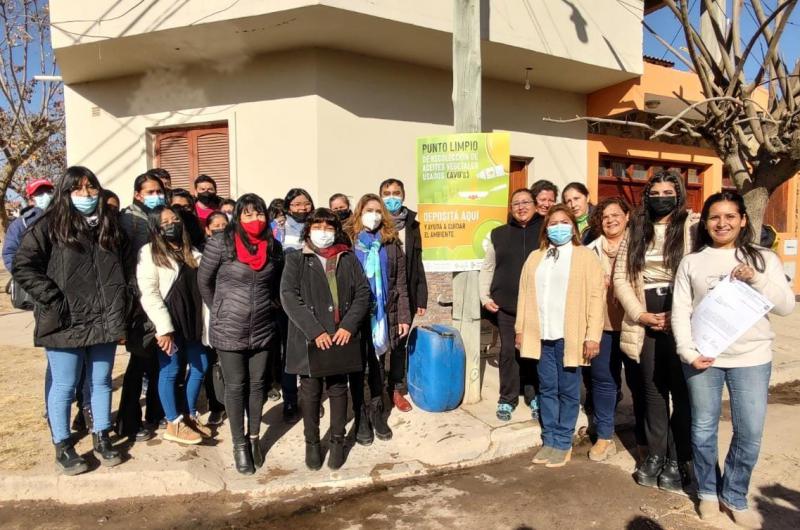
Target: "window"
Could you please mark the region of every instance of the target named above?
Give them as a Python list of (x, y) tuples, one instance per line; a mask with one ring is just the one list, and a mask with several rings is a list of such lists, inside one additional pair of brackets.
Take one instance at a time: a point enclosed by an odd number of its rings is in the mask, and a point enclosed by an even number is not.
[(193, 192), (193, 181), (198, 175), (205, 174), (211, 176), (217, 183), (217, 193), (222, 197), (230, 197), (230, 185), (229, 138), (227, 123), (156, 131), (154, 138), (154, 165), (167, 170), (171, 175), (173, 188), (184, 188)]

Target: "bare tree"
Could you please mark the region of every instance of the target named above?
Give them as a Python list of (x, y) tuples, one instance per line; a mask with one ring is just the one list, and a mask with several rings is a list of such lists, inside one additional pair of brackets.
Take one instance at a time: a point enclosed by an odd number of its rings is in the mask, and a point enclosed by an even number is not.
[(57, 74), (57, 68), (50, 44), (49, 13), (46, 0), (10, 0), (0, 2), (0, 85), (0, 195), (0, 221), (3, 231), (7, 228), (8, 220), (4, 206), (6, 190), (13, 185), (19, 189), (22, 185), (21, 179), (30, 169), (47, 167), (48, 172), (64, 164), (63, 138), (64, 131), (63, 88), (61, 81), (42, 83), (33, 76)]
[[(687, 137), (702, 140), (718, 154), (736, 187), (744, 196), (751, 219), (759, 231), (770, 194), (800, 170), (800, 60), (790, 69), (782, 58), (779, 45), (798, 0), (777, 0), (774, 10), (767, 10), (761, 0), (733, 0), (730, 21), (717, 15), (704, 18), (711, 30), (701, 35), (700, 24), (693, 23), (689, 11), (688, 0), (664, 0), (665, 4), (682, 26), (688, 55), (678, 50), (644, 23), (645, 28), (699, 78), (705, 99), (691, 103), (675, 93), (688, 106), (676, 116), (656, 116), (663, 126), (579, 116), (569, 120), (545, 120), (559, 122), (582, 120), (593, 122), (612, 122), (644, 128), (650, 131), (650, 139)], [(749, 35), (742, 35), (742, 20), (744, 11), (748, 9), (757, 21), (756, 31)], [(724, 0), (700, 0), (705, 12), (724, 11)], [(756, 73), (750, 81), (745, 77), (745, 65), (755, 65)], [(766, 89), (766, 100), (759, 94)], [(757, 49), (764, 53), (760, 58)]]

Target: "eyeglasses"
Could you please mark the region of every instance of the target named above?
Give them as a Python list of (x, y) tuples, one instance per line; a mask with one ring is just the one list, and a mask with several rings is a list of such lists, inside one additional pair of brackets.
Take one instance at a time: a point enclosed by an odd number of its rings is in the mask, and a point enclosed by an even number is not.
[(533, 204), (533, 200), (529, 200), (525, 201), (519, 201), (511, 203), (511, 207), (514, 208), (518, 208), (525, 207), (529, 206)]

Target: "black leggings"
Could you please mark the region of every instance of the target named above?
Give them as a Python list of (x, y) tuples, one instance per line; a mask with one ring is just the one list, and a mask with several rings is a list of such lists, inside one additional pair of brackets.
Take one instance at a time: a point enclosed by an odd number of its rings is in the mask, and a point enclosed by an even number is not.
[(248, 435), (253, 436), (259, 436), (264, 400), (264, 385), (268, 354), (268, 350), (227, 351), (217, 350), (225, 384), (225, 407), (231, 430), (232, 439), (234, 444), (242, 444), (247, 441), (243, 420), (246, 406), (248, 422)]

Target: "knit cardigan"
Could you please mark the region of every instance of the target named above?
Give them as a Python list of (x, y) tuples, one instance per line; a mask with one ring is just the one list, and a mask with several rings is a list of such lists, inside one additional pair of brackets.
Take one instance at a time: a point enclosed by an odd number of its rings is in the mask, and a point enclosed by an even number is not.
[[(600, 342), (604, 324), (604, 275), (600, 261), (593, 251), (581, 246), (574, 246), (571, 259), (564, 327), (564, 367), (588, 366), (583, 356), (583, 345), (585, 341)], [(515, 331), (517, 335), (521, 335), (520, 354), (523, 358), (539, 359), (541, 355), (541, 329), (536, 290), (536, 272), (547, 251), (537, 250), (529, 255), (521, 272)]]

